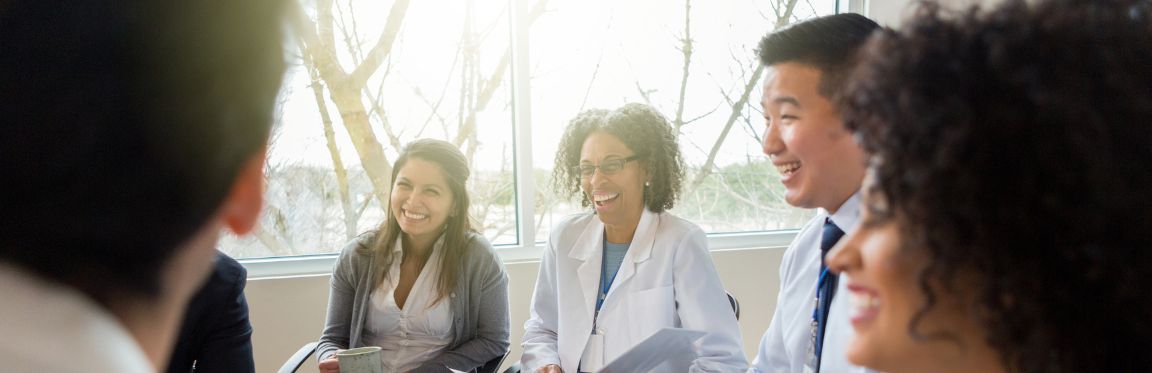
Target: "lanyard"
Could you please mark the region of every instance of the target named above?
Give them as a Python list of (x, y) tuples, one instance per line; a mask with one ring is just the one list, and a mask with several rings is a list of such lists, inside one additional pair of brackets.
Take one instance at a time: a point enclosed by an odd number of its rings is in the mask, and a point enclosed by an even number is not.
[(819, 371), (820, 361), (819, 357), (820, 353), (817, 350), (817, 335), (821, 332), (819, 327), (822, 316), (820, 310), (822, 308), (820, 302), (820, 294), (823, 289), (825, 281), (829, 281), (829, 271), (827, 267), (823, 267), (821, 271), (817, 285), (816, 292), (814, 299), (814, 304), (810, 326), (810, 342), (808, 352), (808, 362), (806, 365), (811, 368), (813, 372)]
[(593, 322), (593, 332), (596, 332), (598, 321), (598, 316), (607, 294), (618, 272), (613, 274), (611, 278), (607, 278), (605, 275), (607, 258), (605, 249), (604, 255), (602, 255), (601, 266), (600, 285), (595, 307)]
[(826, 267), (822, 269), (819, 277), (816, 289), (815, 302), (814, 300), (815, 306), (813, 307), (812, 318), (812, 322), (814, 326), (818, 321), (820, 305), (819, 302), (819, 298), (820, 292), (823, 287), (824, 282), (828, 279), (829, 269)]

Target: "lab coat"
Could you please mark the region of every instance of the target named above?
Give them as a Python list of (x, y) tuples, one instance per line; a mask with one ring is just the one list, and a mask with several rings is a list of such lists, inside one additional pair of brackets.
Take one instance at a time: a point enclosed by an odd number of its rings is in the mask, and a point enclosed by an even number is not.
[[(692, 372), (742, 371), (747, 368), (736, 319), (709, 253), (705, 234), (698, 226), (668, 213), (655, 213), (645, 210), (619, 270), (602, 306), (597, 327), (603, 333), (605, 365), (663, 327), (675, 327), (708, 332), (698, 343), (698, 357), (690, 368)], [(522, 361), (525, 372), (530, 373), (547, 364), (559, 364), (565, 373), (576, 373), (583, 350), (592, 330), (596, 299), (599, 291), (604, 229), (604, 225), (595, 214), (585, 213), (568, 218), (554, 228), (542, 258), (533, 298), (530, 318), (525, 324)]]

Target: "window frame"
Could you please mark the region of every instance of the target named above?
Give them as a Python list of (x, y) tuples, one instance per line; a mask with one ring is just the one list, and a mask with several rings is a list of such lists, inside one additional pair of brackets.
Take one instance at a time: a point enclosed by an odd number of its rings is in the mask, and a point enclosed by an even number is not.
[[(528, 31), (522, 20), (530, 12), (535, 0), (508, 0), (511, 11), (510, 22), (510, 38), (512, 53), (510, 84), (512, 88), (512, 103), (514, 135), (513, 148), (517, 229), (516, 244), (494, 245), (502, 261), (509, 263), (538, 261), (547, 244), (546, 237), (536, 237), (535, 219), (524, 219), (525, 216), (535, 216), (535, 193), (537, 187), (533, 175), (531, 120), (531, 95), (529, 63), (530, 52)], [(268, 278), (319, 275), (326, 275), (331, 273), (339, 253), (329, 253), (295, 256), (238, 259), (247, 268), (249, 278)], [(722, 250), (768, 248), (785, 248), (793, 241), (799, 229), (708, 234), (709, 249), (713, 251)], [(868, 0), (835, 0), (837, 11), (858, 13), (868, 15)]]

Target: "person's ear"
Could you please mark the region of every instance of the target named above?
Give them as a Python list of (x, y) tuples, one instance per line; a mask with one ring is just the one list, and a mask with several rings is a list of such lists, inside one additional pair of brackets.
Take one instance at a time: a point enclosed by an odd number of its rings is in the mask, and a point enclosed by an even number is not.
[(252, 155), (241, 168), (235, 179), (230, 192), (226, 198), (221, 210), (221, 218), (225, 225), (234, 233), (238, 235), (247, 234), (255, 227), (263, 207), (264, 177), (263, 173), (267, 149), (263, 148)]

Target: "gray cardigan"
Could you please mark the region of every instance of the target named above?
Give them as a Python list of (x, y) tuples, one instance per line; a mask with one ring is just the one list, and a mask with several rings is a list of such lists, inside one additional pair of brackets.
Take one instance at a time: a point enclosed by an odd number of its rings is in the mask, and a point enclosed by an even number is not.
[[(450, 297), (450, 308), (454, 317), (453, 339), (448, 348), (439, 355), (417, 368), (412, 372), (450, 372), (449, 367), (462, 371), (469, 371), (509, 351), (509, 328), (508, 277), (503, 265), (489, 242), (477, 233), (470, 233), (471, 239), (463, 261), (458, 283)], [(362, 335), (366, 322), (366, 312), (370, 309), (369, 298), (376, 284), (371, 283), (375, 273), (374, 255), (358, 253), (357, 247), (370, 245), (375, 238), (375, 231), (358, 236), (343, 249), (335, 266), (331, 279), (331, 289), (326, 323), (318, 348), (318, 359), (323, 360), (334, 355), (337, 349), (363, 347)]]

